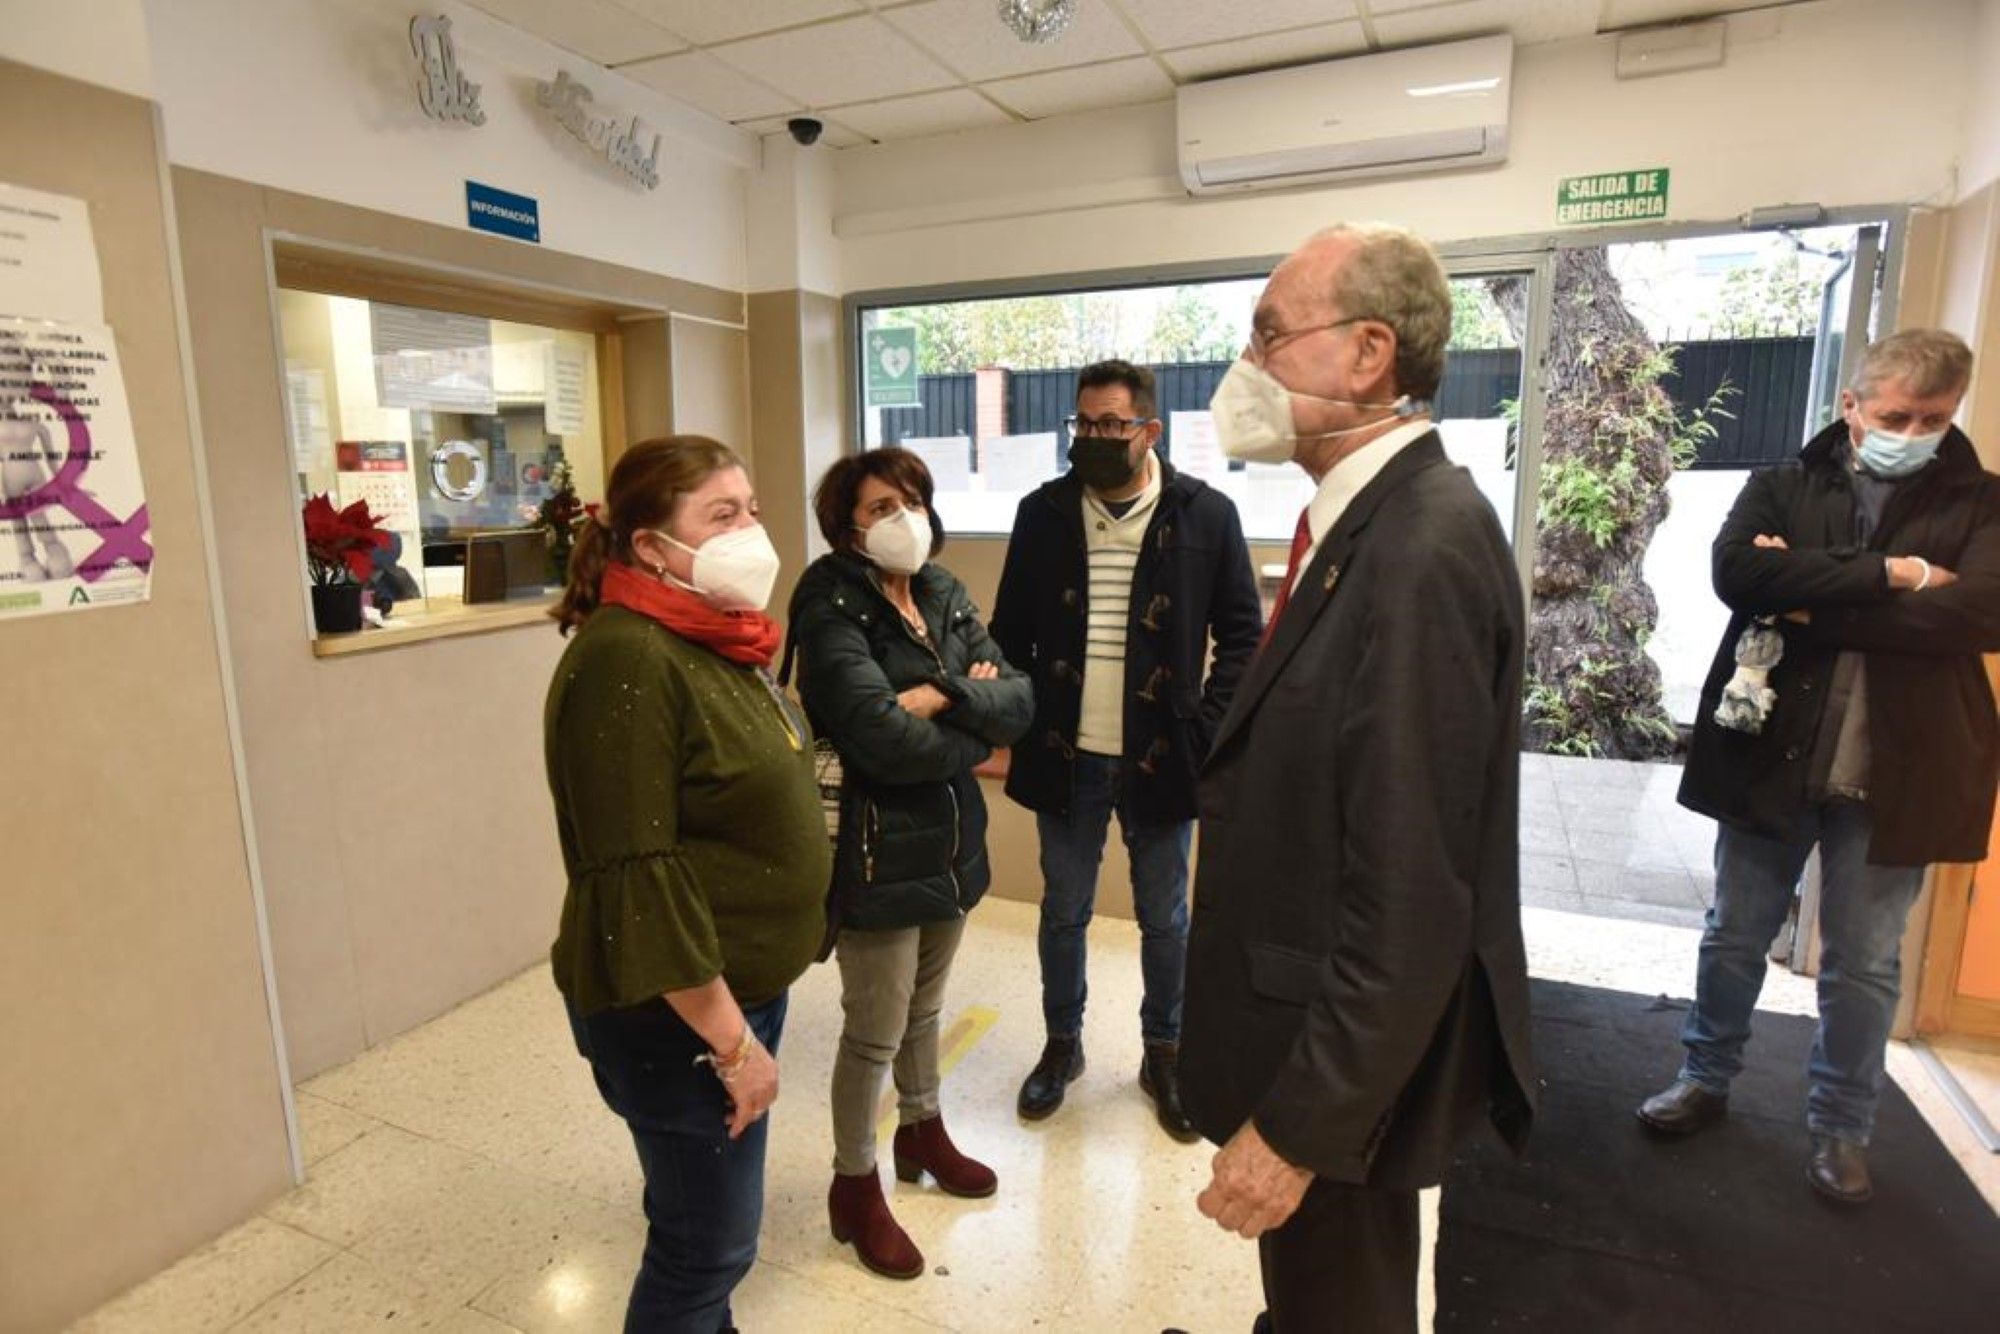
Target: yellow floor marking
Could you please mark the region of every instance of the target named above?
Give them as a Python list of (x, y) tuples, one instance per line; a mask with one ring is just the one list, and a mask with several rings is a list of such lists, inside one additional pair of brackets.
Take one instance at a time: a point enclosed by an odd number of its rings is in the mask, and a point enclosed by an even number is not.
[[(972, 1006), (961, 1012), (939, 1038), (939, 1065), (940, 1077), (948, 1074), (995, 1025), (999, 1017), (998, 1010), (983, 1006)], [(897, 1093), (892, 1079), (884, 1091), (878, 1107), (878, 1139), (894, 1131), (897, 1115)]]

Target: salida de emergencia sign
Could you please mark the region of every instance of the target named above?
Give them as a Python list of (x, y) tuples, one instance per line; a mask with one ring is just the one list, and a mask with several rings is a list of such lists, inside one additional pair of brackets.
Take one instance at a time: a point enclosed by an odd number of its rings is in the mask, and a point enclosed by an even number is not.
[(1557, 225), (1570, 225), (1660, 219), (1667, 217), (1669, 170), (1664, 168), (1603, 173), (1561, 179), (1558, 189)]

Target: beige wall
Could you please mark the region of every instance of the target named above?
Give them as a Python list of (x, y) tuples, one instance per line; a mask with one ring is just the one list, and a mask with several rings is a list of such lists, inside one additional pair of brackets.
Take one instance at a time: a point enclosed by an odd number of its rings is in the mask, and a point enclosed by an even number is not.
[(51, 1330), (217, 1234), (290, 1184), (290, 1162), (226, 709), (226, 673), (219, 646), (173, 290), (152, 106), (139, 99), (0, 61), (0, 123), (25, 132), (0, 134), (0, 180), (87, 199), (133, 419), (157, 556), (149, 603), (0, 623), (0, 654), (13, 706), (6, 713), (8, 841), (0, 906), (0, 1330)]
[[(579, 295), (740, 320), (741, 297), (177, 168), (184, 265), (216, 509), (221, 570), (242, 705), (245, 748), (293, 1072), (303, 1078), (430, 1018), (542, 957), (553, 932), (564, 886), (541, 770), (540, 704), (562, 640), (541, 624), (324, 660), (312, 656), (266, 265), (265, 228), (329, 243), (360, 245)], [(664, 321), (628, 325), (628, 338)]]

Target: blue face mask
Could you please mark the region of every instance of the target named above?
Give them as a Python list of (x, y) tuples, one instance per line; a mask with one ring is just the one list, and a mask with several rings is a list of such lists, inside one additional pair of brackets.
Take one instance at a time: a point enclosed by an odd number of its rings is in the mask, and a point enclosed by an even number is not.
[(1856, 452), (1857, 460), (1864, 469), (1878, 477), (1894, 479), (1907, 477), (1921, 470), (1933, 460), (1946, 432), (1941, 431), (1928, 435), (1898, 435), (1870, 427), (1866, 429), (1864, 437)]

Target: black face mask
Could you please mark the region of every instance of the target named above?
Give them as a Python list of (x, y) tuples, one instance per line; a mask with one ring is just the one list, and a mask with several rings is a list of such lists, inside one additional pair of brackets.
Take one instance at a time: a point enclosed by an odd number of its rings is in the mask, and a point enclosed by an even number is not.
[(1137, 468), (1130, 458), (1130, 440), (1114, 437), (1083, 437), (1072, 440), (1068, 456), (1072, 469), (1087, 486), (1098, 491), (1118, 490), (1130, 484), (1137, 472)]

